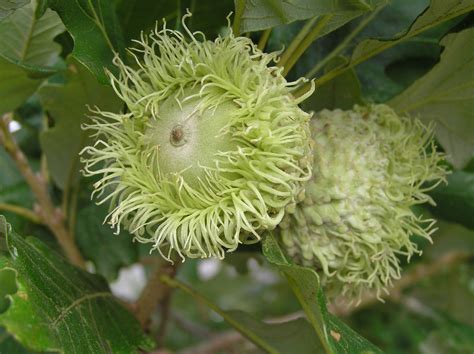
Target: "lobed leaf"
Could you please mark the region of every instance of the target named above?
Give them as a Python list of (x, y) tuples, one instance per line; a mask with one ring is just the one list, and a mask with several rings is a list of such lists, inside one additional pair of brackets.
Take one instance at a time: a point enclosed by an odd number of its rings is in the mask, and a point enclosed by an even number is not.
[(3, 22), (0, 22), (0, 54), (3, 56), (19, 63), (41, 68), (54, 66), (58, 62), (61, 49), (60, 45), (53, 41), (54, 38), (65, 30), (65, 28), (57, 14), (49, 9), (38, 19), (35, 17), (36, 1), (32, 1), (29, 5), (23, 7), (17, 10)]
[[(416, 80), (428, 72), (439, 59), (441, 48), (438, 43), (441, 38), (454, 24), (457, 19), (453, 19), (419, 35), (409, 39), (360, 64), (356, 69), (362, 84), (363, 95), (371, 101), (383, 103), (401, 92)], [(429, 5), (430, 0), (416, 0), (414, 1), (394, 1), (384, 8), (357, 37), (354, 44), (369, 38), (392, 39), (400, 33), (404, 32)], [(444, 30), (442, 34), (438, 33), (440, 28)]]
[(68, 1), (56, 0), (42, 0), (40, 3), (40, 12), (48, 7), (56, 11), (74, 40), (74, 48), (72, 54), (75, 58), (92, 72), (102, 84), (110, 82), (105, 73), (105, 67), (112, 72), (116, 72), (116, 68), (112, 63), (115, 53), (119, 53), (124, 58), (124, 43), (120, 26), (119, 26), (113, 1), (89, 0), (72, 0)]
[(59, 61), (60, 46), (53, 42), (53, 38), (65, 29), (57, 15), (49, 9), (39, 20), (34, 17), (36, 5), (34, 1), (28, 5), (18, 9), (0, 24), (0, 114), (14, 110), (33, 94), (46, 77), (58, 71), (51, 66)]
[(392, 40), (369, 39), (362, 41), (355, 49), (352, 55), (350, 65), (355, 65), (401, 42), (417, 35), (441, 23), (470, 11), (474, 9), (474, 2), (471, 0), (432, 0), (430, 6), (420, 15), (406, 32), (398, 35)]
[(470, 28), (455, 34), (449, 34), (442, 39), (441, 45), (445, 47), (439, 63), (424, 76), (416, 81), (407, 89), (396, 97), (389, 101), (390, 105), (400, 112), (405, 112), (419, 118), (427, 124), (435, 122), (435, 128), (436, 136), (448, 154), (448, 159), (455, 167), (460, 168), (466, 164), (474, 155), (474, 29)]
[[(9, 309), (0, 315), (0, 325), (5, 326), (19, 341), (35, 350), (59, 350), (65, 353), (101, 353), (105, 352), (124, 353), (138, 353), (138, 349), (151, 349), (153, 345), (152, 341), (144, 335), (136, 319), (124, 308), (120, 305), (110, 292), (106, 282), (100, 277), (86, 272), (72, 266), (60, 255), (35, 238), (31, 237), (25, 239), (15, 233), (7, 223), (4, 217), (0, 215), (0, 239), (6, 239), (10, 258), (2, 257), (0, 267), (2, 271), (10, 269), (17, 273), (18, 292), (10, 296), (11, 303)], [(29, 325), (25, 326), (26, 321)]]
[(359, 43), (354, 50), (349, 63), (345, 66), (336, 68), (316, 80), (316, 85), (319, 86), (328, 81), (333, 79), (347, 70), (377, 55), (386, 50), (391, 48), (400, 43), (416, 36), (423, 32), (433, 28), (444, 22), (474, 10), (474, 1), (470, 0), (432, 0), (430, 6), (420, 15), (416, 19), (408, 30), (396, 36), (392, 39), (367, 39)]

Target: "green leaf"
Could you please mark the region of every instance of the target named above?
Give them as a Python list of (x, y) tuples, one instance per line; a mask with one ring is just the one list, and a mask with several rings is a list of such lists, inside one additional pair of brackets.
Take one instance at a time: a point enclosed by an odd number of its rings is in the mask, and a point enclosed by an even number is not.
[(416, 20), (406, 32), (401, 34), (390, 40), (368, 39), (361, 42), (355, 49), (352, 55), (351, 61), (351, 65), (357, 64), (403, 41), (413, 37), (443, 22), (468, 12), (474, 9), (474, 2), (471, 0), (432, 0), (430, 5)]
[(105, 67), (112, 72), (116, 72), (116, 67), (111, 63), (114, 57), (114, 53), (119, 53), (124, 59), (124, 44), (119, 24), (117, 19), (113, 1), (89, 0), (76, 0), (72, 1), (54, 0), (47, 0), (42, 2), (42, 8), (48, 6), (58, 13), (74, 40), (74, 47), (72, 55), (93, 73), (101, 83), (108, 83), (109, 81), (105, 73)]
[(28, 76), (28, 72), (23, 68), (17, 65), (13, 62), (0, 56), (0, 114), (11, 111), (18, 107), (32, 95), (43, 81), (39, 79), (34, 79)]
[(54, 127), (43, 132), (40, 137), (40, 143), (48, 161), (48, 167), (55, 183), (62, 189), (78, 182), (80, 166), (78, 153), (85, 144), (87, 139), (87, 133), (81, 129), (81, 124), (86, 123), (87, 106), (93, 107), (97, 106), (104, 110), (113, 111), (118, 111), (121, 103), (110, 86), (101, 85), (96, 80), (94, 76), (79, 63), (71, 59), (66, 76), (67, 84), (49, 83), (41, 88), (38, 93), (44, 108), (55, 122)]
[[(233, 0), (222, 0), (218, 1), (212, 0), (202, 0), (198, 1), (188, 0), (183, 1), (181, 14), (185, 13), (186, 9), (189, 9), (193, 15), (190, 19), (189, 17), (187, 24), (191, 30), (203, 32), (211, 38), (220, 33), (222, 29), (227, 27), (228, 25), (227, 17), (234, 11)], [(179, 17), (178, 20), (182, 20)]]
[(30, 2), (30, 0), (0, 0), (0, 21), (1, 21), (13, 13), (15, 10), (20, 8), (24, 6)]
[[(25, 346), (34, 350), (48, 351), (59, 350), (58, 342), (54, 339), (42, 317), (35, 309), (29, 298), (28, 292), (25, 284), (18, 279), (17, 271), (11, 263), (5, 256), (0, 259), (0, 274), (5, 274), (14, 278), (9, 280), (15, 282), (14, 287), (10, 287), (5, 289), (3, 283), (0, 292), (5, 292), (9, 294), (7, 298), (7, 306), (0, 310), (0, 325), (4, 326), (10, 333), (14, 334), (15, 338)], [(28, 322), (28, 326), (24, 325)]]
[[(333, 79), (347, 70), (362, 63), (386, 50), (391, 48), (400, 43), (416, 36), (439, 25), (440, 24), (456, 17), (467, 13), (474, 10), (474, 2), (471, 0), (432, 0), (430, 5), (416, 20), (407, 31), (396, 36), (392, 39), (367, 39), (359, 43), (353, 51), (350, 62), (346, 66), (337, 68), (324, 75), (316, 80), (316, 85), (319, 86), (328, 81)], [(380, 71), (370, 74), (377, 79), (377, 75), (381, 75)]]
[(44, 350), (44, 348), (58, 349), (65, 353), (138, 353), (138, 348), (151, 350), (153, 342), (142, 331), (136, 319), (114, 299), (106, 283), (101, 277), (86, 272), (72, 266), (60, 255), (37, 239), (32, 237), (24, 239), (8, 227), (1, 228), (1, 224), (7, 225), (4, 218), (0, 217), (0, 239), (6, 239), (11, 258), (1, 260), (4, 262), (0, 269), (13, 269), (17, 274), (18, 292), (11, 296), (11, 306), (5, 313), (0, 315), (0, 325), (4, 326), (23, 343), (30, 346), (35, 350)]
[[(408, 40), (357, 66), (357, 72), (362, 83), (363, 95), (372, 102), (384, 102), (398, 94), (429, 70), (438, 61), (441, 48), (438, 43), (440, 38), (428, 37), (424, 34)], [(358, 37), (354, 42), (359, 42), (367, 38), (384, 38), (389, 39), (406, 30), (429, 5), (430, 0), (416, 0), (412, 1), (394, 1), (384, 8)]]
[(221, 316), (229, 324), (260, 348), (270, 353), (280, 353), (284, 354), (293, 352), (296, 353), (319, 353), (318, 347), (318, 343), (307, 321), (302, 318), (284, 323), (272, 324), (262, 322), (241, 311), (232, 310), (228, 311), (223, 310), (212, 301), (203, 295), (182, 282), (175, 279), (165, 278), (164, 281), (171, 286), (176, 287), (186, 292), (198, 301), (205, 303), (206, 305)]
[(191, 0), (184, 0), (180, 1), (172, 0), (158, 0), (152, 1), (130, 0), (117, 0), (117, 11), (119, 20), (127, 43), (132, 39), (138, 39), (142, 30), (145, 33), (155, 28), (158, 21), (160, 27), (163, 19), (165, 19), (168, 28), (178, 29), (181, 28), (181, 18), (186, 12), (186, 8), (194, 15), (186, 20), (186, 25), (192, 30), (199, 30), (212, 37), (218, 33), (221, 28), (227, 26), (227, 22), (226, 18), (233, 10), (233, 0), (222, 0), (218, 1), (210, 0), (201, 0), (198, 2)]
[(7, 332), (2, 328), (0, 328), (0, 353), (5, 353), (24, 354), (28, 354), (32, 353), (22, 346)]
[(16, 282), (16, 274), (12, 269), (0, 269), (0, 314), (6, 311), (10, 305), (11, 302), (8, 296), (12, 294), (15, 294), (18, 290)]
[(39, 19), (35, 19), (34, 14), (36, 4), (33, 2), (27, 6), (19, 9), (8, 18), (0, 23), (0, 114), (14, 110), (36, 91), (39, 86), (46, 77), (56, 72), (51, 66), (59, 61), (60, 46), (53, 42), (53, 38), (65, 29), (56, 13), (49, 10)]
[[(440, 39), (466, 16), (458, 16), (416, 36), (406, 40), (363, 63), (357, 67), (357, 72), (361, 81), (364, 97), (375, 102), (385, 102), (401, 92), (426, 73), (438, 62), (442, 48), (439, 44)], [(406, 30), (429, 5), (430, 0), (415, 0), (411, 1), (394, 1), (384, 8), (358, 37), (355, 42), (358, 42), (367, 38), (376, 38), (389, 39)]]
[(131, 264), (137, 261), (138, 257), (138, 244), (134, 243), (131, 236), (127, 233), (115, 234), (109, 225), (104, 225), (104, 220), (108, 210), (105, 207), (91, 204), (78, 211), (76, 227), (76, 239), (82, 253), (86, 259), (92, 260), (95, 265), (97, 272), (109, 279), (115, 279), (120, 268)]
[(64, 32), (65, 28), (58, 15), (54, 12), (48, 9), (40, 19), (35, 18), (36, 1), (32, 1), (29, 5), (23, 7), (17, 10), (10, 16), (0, 24), (0, 54), (14, 61), (34, 67), (53, 67), (58, 61), (61, 47), (52, 40), (59, 34)]
[(146, 33), (154, 28), (157, 22), (165, 18), (170, 27), (176, 26), (176, 21), (181, 11), (180, 3), (174, 0), (159, 0), (151, 1), (129, 0), (116, 0), (117, 5), (116, 5), (119, 22), (122, 28), (127, 43), (129, 43), (131, 39), (138, 39), (141, 31)]
[(268, 260), (277, 267), (286, 277), (292, 289), (305, 312), (308, 319), (317, 335), (321, 346), (325, 353), (381, 353), (383, 352), (351, 329), (340, 320), (328, 312), (324, 295), (321, 287), (319, 283), (319, 277), (316, 272), (312, 269), (295, 265), (289, 263), (279, 245), (278, 242), (273, 234), (268, 234), (263, 241), (263, 253)]
[[(351, 69), (334, 79), (319, 87), (311, 97), (304, 101), (303, 106), (305, 110), (312, 110), (316, 112), (325, 109), (350, 109), (356, 104), (362, 104), (361, 90), (360, 83), (354, 70)], [(337, 57), (333, 59), (326, 65), (325, 72), (327, 72), (341, 65), (345, 65), (348, 61), (345, 57)]]
[(309, 0), (296, 0), (292, 1), (274, 0), (249, 0), (245, 2), (245, 6), (241, 21), (240, 33), (262, 30), (276, 26), (323, 15), (332, 14), (336, 15), (337, 19), (332, 26), (346, 22), (350, 19), (355, 17), (366, 11), (373, 9), (373, 3), (380, 2), (373, 0), (368, 2), (360, 0), (346, 0), (342, 1), (328, 0), (317, 1)]
[(368, 7), (362, 7), (358, 10), (342, 11), (334, 12), (329, 20), (320, 33), (317, 38), (322, 37), (332, 32), (341, 27), (360, 16), (370, 12), (374, 11), (379, 8), (386, 6), (389, 0), (368, 0), (367, 3)]
[(469, 228), (474, 229), (474, 173), (472, 173), (461, 171), (455, 171), (447, 177), (448, 183), (439, 186), (430, 193), (438, 206), (432, 208), (432, 212), (438, 217), (453, 222), (459, 223)]
[(419, 118), (426, 123), (436, 122), (435, 130), (436, 136), (448, 154), (448, 159), (455, 166), (459, 168), (466, 164), (474, 154), (474, 29), (470, 28), (456, 34), (450, 34), (444, 37), (441, 43), (445, 48), (441, 56), (440, 62), (427, 74), (418, 80), (400, 95), (391, 100), (389, 104), (399, 111), (408, 113)]

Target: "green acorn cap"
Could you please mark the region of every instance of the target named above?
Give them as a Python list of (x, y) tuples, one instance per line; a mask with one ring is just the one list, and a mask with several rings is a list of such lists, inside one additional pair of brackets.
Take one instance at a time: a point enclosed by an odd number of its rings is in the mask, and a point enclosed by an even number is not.
[(445, 180), (445, 169), (438, 163), (445, 157), (436, 151), (431, 130), (424, 127), (419, 120), (399, 116), (388, 106), (381, 104), (366, 107), (355, 106), (353, 110), (325, 110), (316, 115), (311, 124), (312, 135), (315, 143), (314, 150), (313, 176), (306, 186), (306, 197), (293, 214), (288, 214), (280, 225), (281, 236), (289, 254), (299, 263), (320, 270), (330, 296), (341, 295), (351, 298), (358, 298), (363, 290), (374, 290), (379, 297), (393, 281), (401, 276), (399, 256), (410, 257), (419, 251), (411, 239), (414, 234), (430, 240), (434, 221), (417, 216), (412, 210), (413, 206), (427, 202), (434, 203), (426, 192)]
[(291, 94), (292, 88), (300, 82), (286, 82), (281, 69), (271, 65), (278, 55), (262, 53), (248, 38), (235, 37), (231, 34), (209, 42), (201, 32), (190, 33), (184, 22), (186, 16), (182, 19), (186, 34), (164, 28), (142, 36), (130, 53), (135, 60), (135, 67), (127, 66), (116, 56), (115, 63), (121, 72), (118, 77), (110, 76), (113, 87), (129, 109), (124, 113), (96, 111), (91, 123), (84, 128), (93, 132), (96, 142), (82, 151), (85, 176), (101, 176), (94, 187), (100, 203), (110, 203), (111, 210), (107, 218), (108, 222), (119, 230), (121, 225), (133, 234), (138, 241), (149, 243), (167, 259), (175, 252), (182, 257), (224, 257), (225, 252), (235, 250), (239, 243), (258, 241), (262, 231), (275, 228), (281, 220), (286, 210), (291, 210), (304, 196), (303, 184), (310, 178), (312, 161), (309, 122), (310, 115), (299, 109), (298, 104), (311, 94), (295, 99)]

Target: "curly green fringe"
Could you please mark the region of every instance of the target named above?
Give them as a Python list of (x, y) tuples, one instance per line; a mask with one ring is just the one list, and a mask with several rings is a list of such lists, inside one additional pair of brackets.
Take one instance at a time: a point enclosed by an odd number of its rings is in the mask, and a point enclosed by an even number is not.
[[(142, 35), (137, 47), (129, 51), (135, 59), (137, 68), (127, 66), (116, 56), (115, 63), (121, 71), (118, 77), (110, 76), (115, 91), (127, 105), (129, 113), (118, 113), (94, 111), (96, 115), (85, 129), (91, 130), (96, 142), (82, 151), (85, 176), (100, 176), (93, 194), (103, 203), (110, 202), (111, 210), (107, 218), (108, 222), (119, 231), (121, 225), (132, 233), (138, 241), (152, 244), (165, 258), (170, 259), (174, 251), (182, 257), (224, 257), (226, 251), (235, 250), (239, 243), (259, 241), (261, 231), (275, 228), (282, 219), (286, 210), (292, 210), (297, 202), (304, 198), (304, 183), (310, 178), (312, 162), (309, 125), (310, 115), (299, 109), (298, 104), (312, 93), (295, 100), (290, 91), (302, 80), (287, 82), (282, 75), (282, 69), (270, 65), (278, 55), (263, 53), (247, 38), (228, 35), (209, 42), (201, 32), (191, 33), (183, 21), (189, 14), (182, 18), (186, 35), (166, 28), (153, 30), (148, 36)], [(160, 150), (146, 134), (160, 118), (160, 108), (165, 100), (172, 98), (182, 104), (193, 98), (200, 98), (196, 109), (201, 113), (216, 110), (228, 101), (236, 107), (228, 112), (228, 122), (222, 130), (235, 143), (236, 149), (215, 152), (212, 166), (201, 166), (205, 173), (198, 183), (191, 183), (180, 173), (170, 175), (162, 174), (159, 161)]]
[(415, 214), (412, 207), (418, 204), (435, 202), (425, 193), (445, 180), (446, 170), (439, 163), (445, 156), (436, 151), (431, 129), (424, 127), (419, 120), (398, 116), (389, 106), (379, 104), (366, 107), (355, 106), (353, 110), (345, 111), (337, 110), (320, 112), (312, 121), (312, 132), (315, 142), (313, 176), (306, 186), (306, 198), (297, 208), (294, 214), (287, 215), (281, 225), (281, 235), (288, 252), (298, 263), (320, 269), (330, 296), (341, 295), (351, 299), (358, 298), (364, 290), (375, 291), (379, 297), (395, 279), (400, 278), (400, 255), (409, 258), (420, 251), (410, 237), (417, 235), (430, 240), (434, 221)]

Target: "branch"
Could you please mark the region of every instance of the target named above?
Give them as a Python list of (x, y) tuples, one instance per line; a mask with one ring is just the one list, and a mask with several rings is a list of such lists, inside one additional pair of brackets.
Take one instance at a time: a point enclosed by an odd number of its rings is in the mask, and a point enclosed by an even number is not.
[(150, 317), (153, 313), (159, 304), (165, 310), (164, 314), (162, 311), (162, 318), (160, 326), (160, 335), (163, 333), (168, 319), (168, 307), (171, 294), (172, 288), (162, 281), (163, 276), (167, 276), (171, 278), (175, 278), (179, 264), (176, 262), (172, 264), (167, 262), (159, 265), (151, 275), (145, 287), (135, 305), (135, 310), (134, 312), (136, 317), (139, 321), (143, 328), (148, 328)]
[[(460, 263), (472, 257), (472, 253), (460, 251), (453, 251), (442, 256), (435, 261), (428, 264), (418, 264), (405, 273), (398, 281), (394, 282), (393, 286), (390, 290), (390, 294), (382, 297), (389, 300), (396, 300), (401, 298), (403, 290), (404, 290), (416, 284), (421, 280), (432, 276), (444, 270)], [(344, 300), (336, 301), (329, 306), (330, 312), (337, 316), (347, 316), (368, 306), (379, 301), (376, 294), (372, 292), (368, 292), (362, 296), (361, 301), (357, 305)]]
[(20, 172), (29, 186), (38, 203), (38, 207), (35, 213), (39, 218), (52, 232), (68, 258), (72, 263), (80, 267), (84, 268), (85, 265), (82, 256), (69, 233), (64, 224), (64, 218), (62, 213), (59, 209), (55, 207), (48, 193), (48, 187), (43, 177), (34, 173), (29, 164), (26, 157), (14, 139), (8, 127), (11, 114), (7, 113), (0, 120), (0, 142), (4, 147), (6, 151), (12, 158)]
[(5, 211), (14, 213), (19, 215), (33, 222), (34, 223), (42, 223), (42, 221), (37, 214), (33, 211), (27, 208), (10, 204), (4, 203), (0, 203), (0, 210), (4, 210)]

